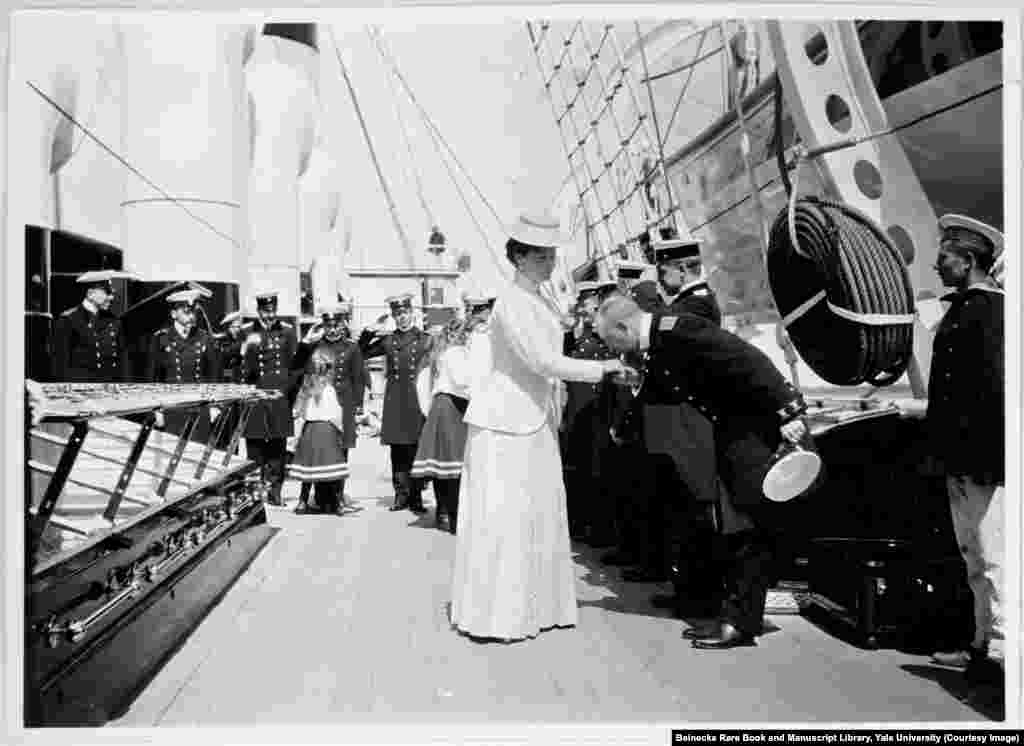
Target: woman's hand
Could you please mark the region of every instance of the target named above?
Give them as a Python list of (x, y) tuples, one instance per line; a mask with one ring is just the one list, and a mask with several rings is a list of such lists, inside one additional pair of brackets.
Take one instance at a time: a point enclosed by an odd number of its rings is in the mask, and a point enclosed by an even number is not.
[(246, 354), (249, 347), (259, 345), (261, 342), (261, 336), (257, 333), (253, 332), (248, 335), (243, 342), (239, 353), (244, 357)]
[(613, 379), (620, 379), (625, 373), (627, 368), (620, 359), (615, 358), (607, 361), (603, 361), (604, 369), (604, 375)]
[(780, 431), (783, 438), (794, 444), (800, 441), (806, 435), (807, 431), (806, 426), (802, 420), (798, 418), (782, 426)]

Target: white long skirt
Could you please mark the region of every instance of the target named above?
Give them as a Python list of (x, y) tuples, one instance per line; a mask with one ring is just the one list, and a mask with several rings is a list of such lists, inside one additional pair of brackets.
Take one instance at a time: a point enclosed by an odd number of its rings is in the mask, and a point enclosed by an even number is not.
[(546, 628), (576, 625), (577, 617), (574, 568), (570, 546), (561, 459), (554, 429), (550, 423), (531, 435), (514, 435), (469, 426), (460, 491), (450, 620), (455, 628), (474, 637), (516, 640), (533, 637)]

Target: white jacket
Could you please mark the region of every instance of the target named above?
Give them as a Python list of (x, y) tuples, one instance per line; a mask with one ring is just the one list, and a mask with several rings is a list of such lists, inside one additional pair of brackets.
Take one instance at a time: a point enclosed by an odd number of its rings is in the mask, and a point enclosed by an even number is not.
[(599, 361), (570, 359), (562, 355), (563, 331), (555, 312), (542, 298), (529, 280), (517, 273), (515, 282), (500, 293), (490, 319), (490, 370), (473, 391), (465, 417), (467, 423), (485, 429), (524, 435), (537, 432), (549, 419), (557, 425), (561, 415), (557, 401), (559, 380), (600, 382), (605, 368)]
[(438, 360), (437, 369), (437, 375), (434, 381), (432, 395), (444, 393), (466, 399), (470, 398), (470, 392), (473, 376), (468, 347), (460, 345), (454, 345), (446, 348)]

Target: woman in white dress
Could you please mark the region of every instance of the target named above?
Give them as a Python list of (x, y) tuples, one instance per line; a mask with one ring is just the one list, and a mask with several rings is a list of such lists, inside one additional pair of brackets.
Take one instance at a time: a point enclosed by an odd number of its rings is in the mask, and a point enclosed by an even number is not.
[(575, 360), (562, 356), (563, 334), (558, 307), (541, 292), (541, 284), (550, 278), (560, 237), (557, 218), (523, 215), (511, 231), (505, 252), (516, 269), (514, 281), (500, 293), (489, 323), (490, 370), (474, 390), (465, 416), (468, 432), (459, 500), (459, 515), (451, 606), (452, 627), (473, 637), (511, 641), (533, 637), (546, 628), (575, 625), (577, 618), (574, 569), (567, 526), (566, 499), (557, 435), (560, 410), (556, 401), (559, 380), (598, 382), (606, 375), (622, 373), (620, 361)]

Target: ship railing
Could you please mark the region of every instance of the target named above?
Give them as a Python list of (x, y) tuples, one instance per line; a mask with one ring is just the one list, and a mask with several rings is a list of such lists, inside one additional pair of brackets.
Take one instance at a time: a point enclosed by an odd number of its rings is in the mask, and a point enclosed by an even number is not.
[[(27, 569), (37, 573), (182, 498), (223, 480), (251, 463), (237, 451), (253, 406), (281, 394), (239, 384), (98, 384), (52, 383), (40, 385), (43, 397), (31, 427), (27, 427), (25, 472)], [(175, 422), (167, 429), (157, 428), (158, 420), (169, 417)]]

